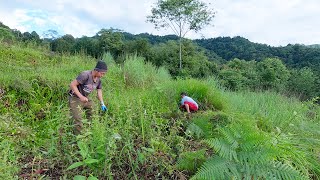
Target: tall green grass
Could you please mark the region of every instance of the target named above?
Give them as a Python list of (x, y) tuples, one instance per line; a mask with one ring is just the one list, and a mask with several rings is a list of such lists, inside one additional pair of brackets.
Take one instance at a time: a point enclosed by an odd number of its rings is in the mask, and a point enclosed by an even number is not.
[(253, 115), (257, 117), (261, 117), (265, 119), (265, 123), (271, 126), (280, 128), (279, 130), (287, 132), (294, 129), (302, 123), (304, 122), (315, 123), (315, 124), (319, 123), (319, 108), (315, 105), (310, 102), (306, 102), (302, 103), (294, 98), (288, 98), (276, 93), (272, 92), (255, 93), (253, 92), (239, 92), (235, 93), (229, 92), (225, 92), (224, 95), (228, 100), (230, 105), (227, 111), (230, 112), (240, 112)]
[(284, 97), (279, 94), (272, 92), (254, 93), (256, 92), (240, 92), (236, 93), (230, 92), (224, 92), (224, 95), (228, 101), (232, 106), (229, 106), (227, 112), (232, 113), (238, 113), (250, 115), (254, 117), (253, 123), (260, 129), (273, 135), (279, 146), (281, 146), (284, 154), (287, 154), (287, 157), (284, 157), (285, 161), (294, 162), (295, 166), (306, 174), (319, 174), (320, 170), (319, 162), (320, 132), (318, 128), (320, 123), (320, 107), (310, 102), (304, 102), (302, 103), (296, 99)]
[[(95, 177), (101, 179), (155, 179), (188, 178), (200, 172), (199, 168), (213, 156), (222, 155), (216, 145), (202, 143), (213, 137), (218, 141), (230, 140), (226, 133), (229, 127), (234, 130), (230, 133), (237, 137), (239, 146), (234, 151), (239, 154), (243, 153), (242, 147), (255, 147), (258, 153), (264, 147), (271, 148), (272, 143), (277, 145), (277, 156), (264, 154), (268, 161), (273, 158), (278, 158), (285, 167), (292, 166), (292, 171), (303, 177), (320, 177), (318, 158), (319, 148), (319, 108), (311, 103), (302, 103), (294, 99), (289, 99), (271, 92), (263, 93), (238, 92), (234, 93), (222, 90), (214, 77), (203, 80), (189, 79), (172, 79), (166, 69), (155, 67), (136, 56), (127, 56), (123, 64), (116, 64), (110, 54), (104, 54), (103, 59), (107, 62), (109, 69), (102, 81), (105, 102), (109, 109), (107, 113), (99, 112), (98, 101), (94, 92), (91, 96), (95, 103), (95, 115), (92, 121), (84, 120), (84, 129), (81, 135), (75, 136), (72, 132), (73, 127), (68, 108), (67, 93), (70, 83), (81, 71), (93, 69), (96, 63), (95, 59), (80, 54), (75, 56), (60, 54), (52, 54), (44, 49), (40, 50), (32, 46), (18, 45), (8, 46), (0, 45), (0, 88), (3, 92), (0, 97), (0, 154), (0, 177), (4, 179), (13, 179), (22, 178), (21, 174), (29, 175), (30, 178), (39, 179), (46, 177), (71, 179), (75, 177)], [(186, 92), (200, 104), (200, 111), (190, 119), (186, 119), (185, 114), (179, 110), (180, 92)], [(254, 139), (251, 144), (239, 143), (250, 138)], [(261, 146), (262, 140), (252, 138), (256, 135), (266, 141)], [(38, 174), (33, 172), (46, 169), (46, 173)], [(191, 165), (185, 164), (194, 160), (198, 162)], [(233, 150), (233, 144), (224, 151)], [(183, 170), (188, 171), (186, 175), (182, 175)], [(246, 128), (241, 127), (244, 122)], [(243, 138), (238, 138), (239, 133)]]
[(150, 63), (145, 63), (143, 58), (135, 56), (128, 56), (125, 61), (124, 63), (123, 72), (124, 77), (126, 86), (129, 87), (135, 87), (146, 88), (154, 86), (159, 83), (167, 81), (171, 79), (170, 75), (168, 71), (162, 67), (160, 68), (156, 68)]

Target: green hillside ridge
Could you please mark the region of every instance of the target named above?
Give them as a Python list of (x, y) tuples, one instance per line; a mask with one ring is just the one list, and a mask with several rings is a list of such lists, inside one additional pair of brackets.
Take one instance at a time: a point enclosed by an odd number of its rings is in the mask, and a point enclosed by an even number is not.
[[(180, 47), (178, 37), (174, 35), (159, 36), (146, 33), (136, 34), (136, 35), (117, 29), (112, 28), (108, 29), (101, 29), (95, 36), (91, 37), (84, 36), (80, 38), (75, 38), (69, 34), (61, 36), (50, 36), (51, 39), (46, 38), (42, 39), (35, 31), (21, 33), (19, 30), (11, 29), (6, 25), (0, 24), (0, 42), (9, 45), (17, 43), (27, 46), (40, 46), (45, 47), (51, 51), (47, 56), (60, 55), (67, 54), (77, 56), (89, 56), (100, 59), (106, 51), (112, 56), (114, 61), (118, 64), (123, 64), (128, 55), (134, 55), (144, 59), (145, 62), (150, 62), (158, 68), (163, 67), (168, 70), (172, 78), (201, 78), (205, 79), (212, 76), (216, 77), (222, 86), (234, 91), (243, 90), (260, 91), (271, 90), (291, 96), (294, 96), (303, 101), (309, 101), (315, 98), (319, 97), (320, 87), (320, 49), (315, 46), (309, 46), (301, 44), (289, 44), (285, 46), (276, 47), (265, 44), (255, 43), (245, 38), (239, 36), (233, 37), (220, 37), (205, 39), (198, 39), (194, 40), (186, 39), (182, 39), (181, 54), (181, 70), (180, 67)], [(50, 30), (49, 34), (57, 32), (53, 30)]]
[[(67, 91), (70, 83), (81, 71), (93, 69), (97, 60), (84, 55), (53, 54), (47, 49), (29, 45), (1, 43), (0, 49), (0, 179), (73, 179), (166, 179), (320, 179), (320, 108), (313, 101), (301, 102), (293, 98), (288, 98), (273, 92), (249, 92), (245, 91), (231, 92), (223, 89), (214, 77), (203, 79), (173, 79), (164, 67), (155, 68), (151, 63), (145, 63), (143, 58), (136, 56), (127, 56), (123, 64), (116, 64), (110, 54), (104, 54), (103, 58), (110, 68), (102, 80), (104, 96), (109, 110), (104, 114), (97, 110), (92, 122), (85, 121), (85, 129), (81, 135), (74, 136), (72, 132), (73, 127), (69, 114), (67, 99)], [(181, 91), (185, 91), (200, 104), (200, 111), (189, 117), (178, 109)], [(95, 94), (90, 97), (96, 101)]]
[(308, 47), (315, 48), (320, 48), (320, 44), (311, 44), (313, 45), (308, 45)]

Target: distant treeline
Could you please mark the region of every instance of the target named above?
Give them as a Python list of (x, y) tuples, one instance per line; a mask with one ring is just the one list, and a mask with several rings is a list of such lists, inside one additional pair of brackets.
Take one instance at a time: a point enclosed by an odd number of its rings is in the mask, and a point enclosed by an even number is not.
[(195, 40), (198, 45), (205, 48), (206, 50), (214, 52), (227, 61), (231, 60), (235, 58), (247, 60), (253, 60), (260, 61), (266, 58), (271, 57), (280, 58), (286, 65), (290, 67), (297, 68), (309, 67), (319, 72), (320, 58), (320, 45), (314, 45), (308, 46), (297, 44), (289, 44), (283, 47), (274, 47), (264, 44), (254, 43), (244, 38), (238, 36), (233, 38), (227, 37), (220, 37), (216, 38)]
[(174, 35), (158, 36), (145, 33), (135, 35), (116, 29), (101, 29), (95, 36), (91, 37), (84, 36), (80, 38), (75, 38), (70, 34), (59, 36), (56, 31), (50, 30), (45, 34), (47, 38), (41, 38), (35, 31), (22, 33), (18, 30), (13, 30), (0, 22), (0, 40), (8, 43), (16, 41), (27, 43), (34, 43), (42, 46), (46, 46), (52, 51), (58, 54), (62, 53), (67, 54), (81, 54), (91, 56), (99, 59), (106, 52), (111, 54), (117, 63), (122, 63), (128, 54), (134, 54), (138, 56), (144, 57), (146, 61), (150, 62), (159, 67), (163, 66), (167, 68), (173, 77), (190, 77), (201, 78), (210, 76), (214, 76), (220, 79), (221, 84), (232, 90), (241, 90), (245, 89), (252, 90), (275, 90), (298, 96), (302, 99), (308, 99), (319, 96), (320, 90), (320, 44), (307, 46), (300, 44), (289, 44), (286, 46), (274, 47), (269, 45), (250, 42), (249, 40), (242, 37), (221, 37), (206, 39), (200, 39), (194, 40), (184, 39), (182, 49), (182, 65), (183, 69), (179, 71), (179, 50), (178, 37)]

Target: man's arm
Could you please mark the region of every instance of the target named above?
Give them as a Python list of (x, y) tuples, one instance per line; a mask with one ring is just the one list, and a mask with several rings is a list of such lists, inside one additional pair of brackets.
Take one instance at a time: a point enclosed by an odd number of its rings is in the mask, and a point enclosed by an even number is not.
[(97, 89), (97, 95), (100, 102), (102, 111), (106, 111), (107, 109), (107, 108), (104, 103), (102, 93), (102, 89)]
[(79, 91), (77, 87), (77, 86), (81, 84), (75, 79), (76, 80), (74, 80), (70, 83), (70, 87), (73, 92), (77, 95), (82, 102), (88, 102), (88, 98), (82, 95)]
[(97, 94), (98, 98), (101, 103), (104, 103), (102, 93), (102, 89), (97, 89)]

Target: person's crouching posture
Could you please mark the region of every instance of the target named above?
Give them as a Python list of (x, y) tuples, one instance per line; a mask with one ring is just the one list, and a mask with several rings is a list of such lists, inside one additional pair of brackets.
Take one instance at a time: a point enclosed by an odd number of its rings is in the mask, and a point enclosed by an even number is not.
[(181, 95), (181, 104), (180, 108), (184, 109), (190, 114), (192, 112), (196, 112), (198, 109), (198, 105), (190, 96), (189, 98), (185, 92), (182, 92)]

